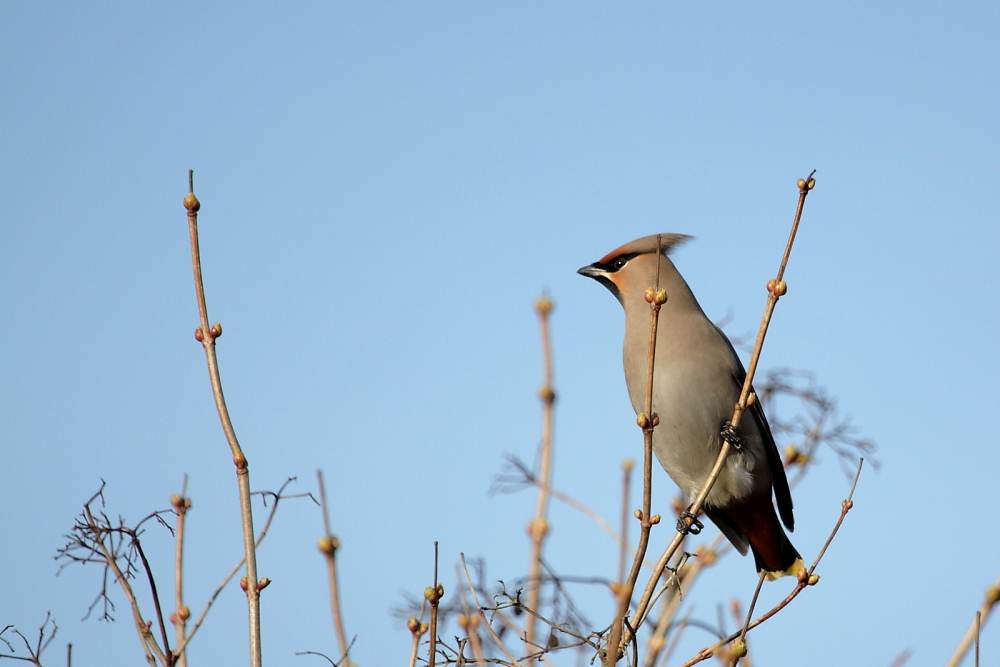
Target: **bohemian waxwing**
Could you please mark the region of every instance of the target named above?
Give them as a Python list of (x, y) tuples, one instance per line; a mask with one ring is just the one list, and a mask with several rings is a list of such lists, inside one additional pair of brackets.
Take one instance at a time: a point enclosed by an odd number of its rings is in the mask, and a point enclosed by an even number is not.
[[(600, 260), (579, 270), (582, 275), (596, 279), (612, 292), (624, 308), (626, 321), (623, 357), (627, 387), (635, 413), (644, 412), (651, 307), (644, 297), (648, 287), (666, 290), (667, 298), (659, 314), (654, 373), (652, 411), (660, 420), (653, 433), (653, 451), (663, 468), (686, 495), (693, 500), (710, 473), (721, 449), (723, 427), (732, 417), (746, 373), (729, 339), (706, 316), (667, 253), (692, 237), (676, 234), (659, 234), (638, 239), (607, 254)], [(743, 447), (730, 451), (725, 466), (708, 496), (704, 511), (743, 556), (752, 549), (758, 571), (770, 579), (799, 572), (803, 562), (779, 523), (772, 500), (772, 489), (783, 524), (792, 532), (794, 524), (792, 500), (785, 472), (764, 412), (758, 400), (745, 412), (737, 430)]]

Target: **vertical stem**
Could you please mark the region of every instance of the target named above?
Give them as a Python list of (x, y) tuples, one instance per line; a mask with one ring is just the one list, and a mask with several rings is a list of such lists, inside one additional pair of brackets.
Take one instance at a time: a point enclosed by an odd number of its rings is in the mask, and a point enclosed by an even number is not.
[(215, 342), (222, 332), (220, 324), (209, 329), (209, 323), (202, 274), (197, 224), (197, 214), (201, 204), (193, 193), (193, 169), (189, 173), (189, 193), (183, 202), (187, 208), (196, 294), (198, 303), (201, 326), (196, 332), (196, 338), (202, 343), (205, 350), (213, 395), (223, 430), (232, 453), (237, 476), (241, 514), (241, 520), (246, 563), (246, 590), (248, 602), (248, 615), (250, 642), (250, 667), (262, 667), (259, 593), (248, 465), (247, 460), (240, 446), (228, 412), (222, 388), (216, 353)]
[(177, 650), (174, 664), (178, 667), (186, 667), (186, 651), (182, 648), (185, 644), (186, 624), (189, 612), (183, 601), (183, 561), (186, 514), (191, 505), (190, 501), (186, 496), (187, 474), (185, 476), (181, 494), (170, 498), (178, 517), (175, 541), (175, 604), (174, 621), (177, 643)]
[[(612, 625), (604, 665), (616, 665), (628, 640), (625, 634), (625, 621), (634, 588), (639, 575), (648, 545), (651, 526), (660, 519), (658, 515), (654, 522), (651, 510), (652, 447), (653, 431), (659, 420), (653, 412), (653, 387), (658, 320), (661, 307), (667, 298), (665, 291), (659, 289), (659, 268), (661, 261), (660, 241), (658, 236), (657, 243), (657, 260), (656, 285), (646, 290), (646, 300), (650, 305), (650, 332), (647, 353), (647, 366), (645, 394), (645, 411), (637, 416), (637, 423), (642, 428), (644, 443), (643, 492), (643, 505), (640, 513), (640, 539), (629, 575), (624, 585), (617, 592), (618, 611)], [(633, 620), (639, 619), (638, 614)]]
[(425, 589), (425, 598), (430, 602), (430, 616), (429, 629), (430, 635), (429, 648), (428, 667), (434, 667), (436, 659), (436, 649), (438, 610), (439, 601), (443, 595), (443, 588), (438, 581), (438, 542), (434, 541), (434, 584), (432, 588)]
[[(549, 331), (549, 316), (554, 304), (544, 295), (535, 302), (535, 307), (539, 320), (544, 366), (544, 383), (538, 392), (543, 405), (540, 449), (540, 470), (538, 478), (538, 491), (534, 517), (528, 526), (528, 532), (531, 539), (527, 600), (527, 607), (533, 611), (538, 611), (541, 585), (540, 577), (543, 543), (548, 530), (547, 515), (547, 508), (550, 495), (551, 479), (553, 406), (555, 398), (553, 387), (553, 369)], [(529, 613), (526, 620), (525, 635), (526, 642), (530, 647), (535, 645), (536, 616)], [(530, 665), (534, 662), (530, 660), (526, 663)]]
[(619, 564), (617, 582), (619, 586), (623, 586), (625, 582), (625, 572), (627, 556), (629, 514), (628, 509), (630, 497), (631, 474), (634, 467), (634, 463), (630, 458), (622, 462), (623, 477), (622, 478), (622, 490), (620, 542)]
[(345, 665), (351, 665), (348, 655), (349, 649), (343, 624), (339, 600), (339, 594), (335, 555), (339, 545), (339, 541), (331, 532), (327, 500), (324, 479), (321, 471), (317, 471), (325, 533), (324, 539), (320, 543), (320, 549), (324, 555), (327, 567), (332, 619), (340, 648), (342, 659)]

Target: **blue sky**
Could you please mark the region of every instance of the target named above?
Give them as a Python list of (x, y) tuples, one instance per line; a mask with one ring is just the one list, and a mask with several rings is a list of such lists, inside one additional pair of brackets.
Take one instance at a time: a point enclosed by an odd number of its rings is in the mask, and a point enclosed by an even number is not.
[[(95, 567), (58, 570), (52, 558), (84, 501), (106, 480), (109, 509), (132, 521), (163, 507), (189, 474), (190, 522), (187, 595), (196, 609), (240, 555), (236, 484), (193, 331), (197, 324), (183, 196), (194, 168), (210, 316), (225, 326), (219, 354), (227, 397), (257, 488), (275, 489), (292, 475), (299, 491), (313, 490), (316, 467), (326, 473), (340, 552), (347, 623), (361, 666), (406, 660), (410, 635), (390, 611), (430, 583), (433, 540), (440, 541), (447, 588), (460, 552), (487, 559), (490, 577), (513, 580), (526, 570), (531, 494), (491, 496), (486, 492), (507, 451), (531, 461), (538, 436), (541, 365), (532, 302), (544, 289), (552, 296), (557, 393), (555, 485), (616, 517), (618, 463), (640, 451), (620, 367), (621, 309), (604, 289), (574, 272), (630, 239), (660, 231), (693, 234), (674, 259), (712, 319), (732, 313), (731, 333), (755, 329), (792, 219), (798, 178), (819, 170), (761, 365), (811, 370), (878, 449), (881, 471), (865, 471), (848, 522), (821, 566), (822, 584), (750, 637), (759, 664), (886, 664), (907, 648), (913, 664), (940, 664), (949, 656), (998, 571), (1000, 504), (991, 421), (998, 404), (997, 301), (1000, 12), (993, 3), (720, 4), (412, 4), (5, 3), (0, 9), (0, 179), (5, 218), (0, 230), (0, 453), (0, 620), (30, 633), (51, 609), (78, 665), (141, 659), (123, 597), (114, 624), (80, 621), (100, 581)], [(268, 663), (307, 665), (294, 651), (335, 651), (325, 599), (319, 512), (306, 501), (291, 501), (260, 552), (261, 573), (276, 581), (264, 596), (264, 652)], [(796, 493), (796, 544), (808, 559), (817, 552), (839, 512), (848, 483), (830, 452)], [(616, 549), (587, 519), (556, 506), (548, 558), (568, 574), (613, 573)], [(193, 663), (211, 664), (243, 657), (244, 605), (237, 589), (226, 592), (190, 649)], [(730, 556), (696, 594), (695, 615), (714, 620), (716, 603), (753, 593), (752, 564)], [(169, 578), (171, 543), (150, 531), (162, 578)], [(604, 592), (582, 591), (597, 623), (611, 610)], [(1000, 655), (1000, 623), (984, 630), (984, 656)], [(657, 470), (657, 500), (664, 509), (673, 485)], [(706, 642), (692, 633), (679, 652), (689, 656)], [(791, 584), (773, 584), (764, 601), (779, 599)]]

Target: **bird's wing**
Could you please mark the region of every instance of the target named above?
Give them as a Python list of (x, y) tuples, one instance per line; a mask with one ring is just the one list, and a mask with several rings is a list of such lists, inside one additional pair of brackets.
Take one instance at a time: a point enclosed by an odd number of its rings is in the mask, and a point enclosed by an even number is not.
[[(794, 531), (793, 503), (784, 467), (766, 417), (758, 399), (748, 409), (749, 415), (754, 419), (763, 438), (777, 506), (782, 521), (789, 531)], [(732, 376), (740, 392), (746, 377), (746, 372), (731, 342), (725, 334), (716, 326), (716, 330), (730, 349), (732, 362)]]

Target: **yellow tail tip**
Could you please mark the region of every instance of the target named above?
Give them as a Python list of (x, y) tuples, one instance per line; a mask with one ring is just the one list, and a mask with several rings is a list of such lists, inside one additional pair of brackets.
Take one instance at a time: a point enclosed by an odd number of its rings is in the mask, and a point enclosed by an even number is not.
[(769, 581), (773, 581), (785, 576), (796, 576), (800, 570), (804, 570), (804, 564), (801, 558), (797, 558), (794, 563), (785, 570), (777, 571), (764, 571), (764, 578)]

